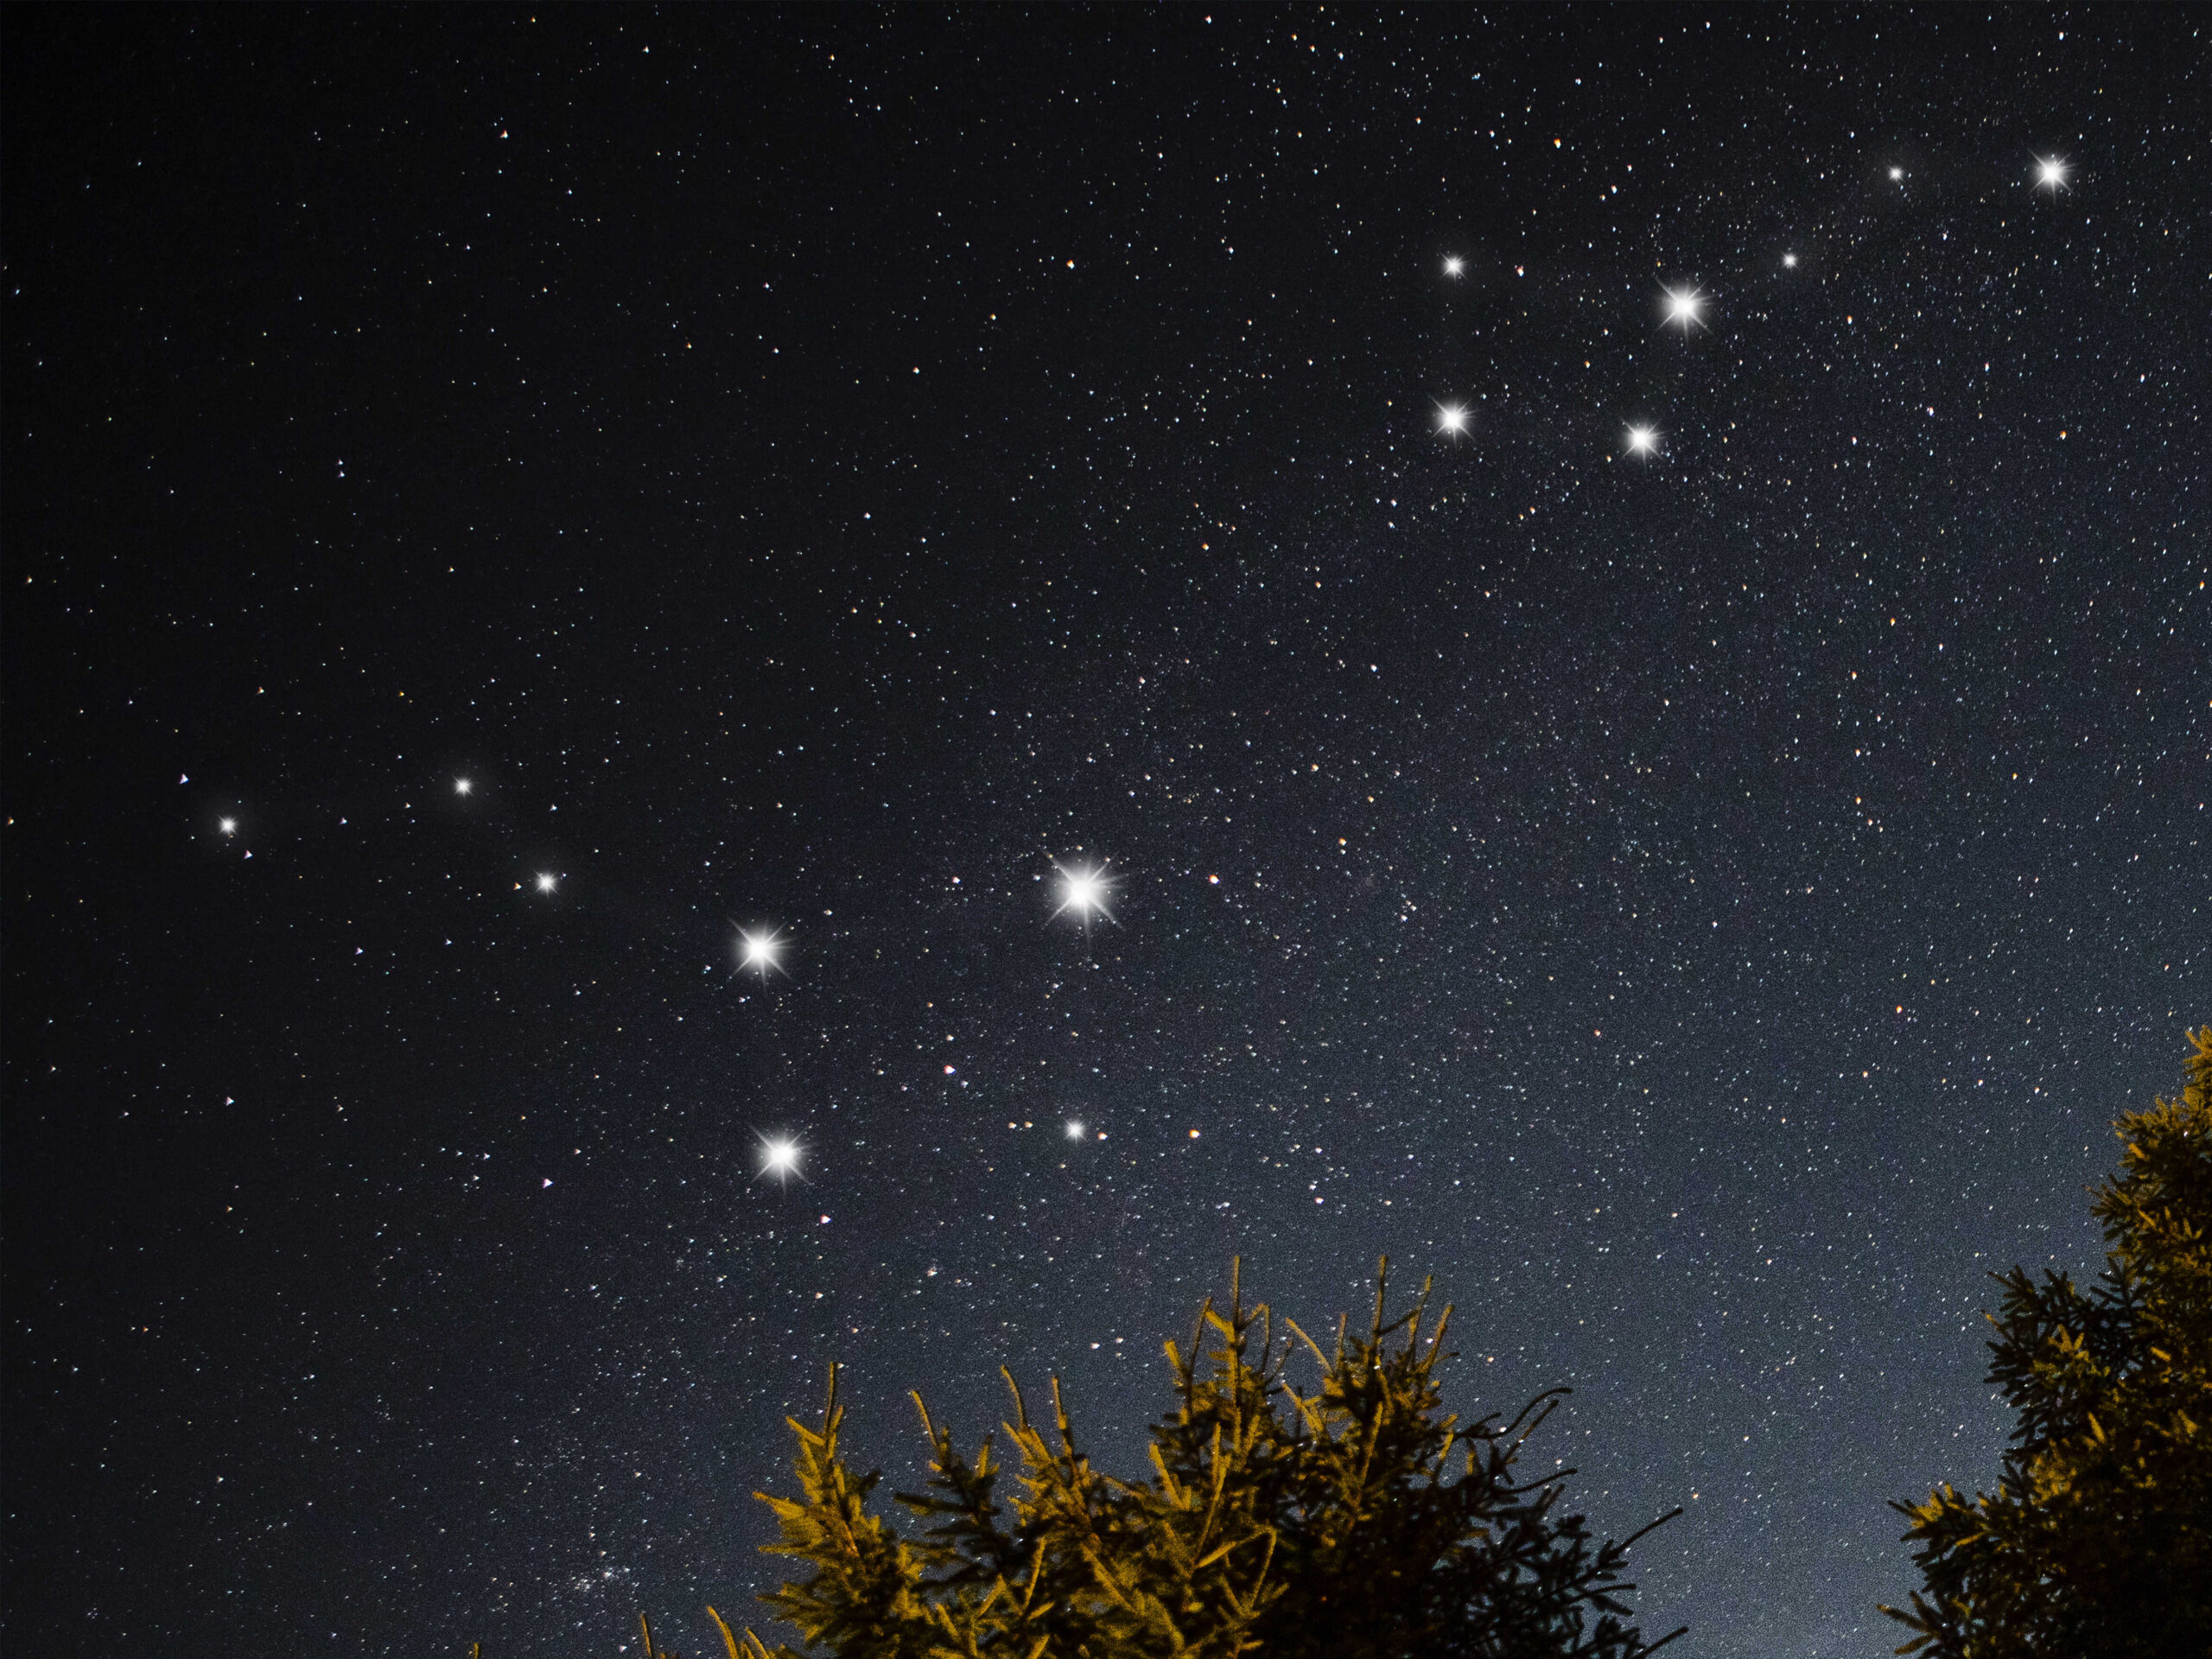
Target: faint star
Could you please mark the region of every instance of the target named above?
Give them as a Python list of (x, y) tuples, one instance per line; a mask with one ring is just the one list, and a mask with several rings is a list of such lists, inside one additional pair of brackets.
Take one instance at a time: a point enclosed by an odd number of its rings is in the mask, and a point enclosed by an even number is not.
[(1686, 334), (1692, 327), (1703, 326), (1701, 313), (1705, 302), (1703, 296), (1694, 289), (1664, 289), (1667, 303), (1663, 321), (1681, 325)]
[(1460, 257), (1452, 256), (1446, 258), (1443, 268), (1446, 275), (1454, 277), (1461, 276), (1464, 272), (1464, 261)]
[(1471, 413), (1463, 404), (1438, 404), (1438, 417), (1436, 431), (1457, 437), (1467, 431), (1471, 419)]
[(2037, 182), (2039, 187), (2055, 194), (2067, 188), (2067, 180), (2069, 168), (2063, 160), (2056, 156), (2037, 159)]
[(1639, 455), (1649, 455), (1656, 450), (1657, 435), (1655, 429), (1648, 426), (1631, 426), (1627, 429), (1627, 441), (1629, 454)]
[(556, 877), (550, 873), (540, 873), (536, 879), (536, 887), (537, 893), (549, 894), (554, 892), (556, 887)]

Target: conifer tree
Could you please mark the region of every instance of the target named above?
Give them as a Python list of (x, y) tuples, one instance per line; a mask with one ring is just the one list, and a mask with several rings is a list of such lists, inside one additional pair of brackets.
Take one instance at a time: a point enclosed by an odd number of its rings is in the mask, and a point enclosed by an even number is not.
[[(805, 1574), (761, 1597), (814, 1649), (849, 1659), (1223, 1659), (1249, 1652), (1292, 1659), (1639, 1659), (1658, 1649), (1626, 1622), (1624, 1560), (1635, 1539), (1595, 1543), (1583, 1516), (1562, 1511), (1567, 1471), (1518, 1481), (1516, 1459), (1567, 1390), (1541, 1394), (1509, 1423), (1494, 1415), (1465, 1425), (1444, 1411), (1439, 1377), (1450, 1309), (1430, 1319), (1428, 1289), (1404, 1315), (1388, 1319), (1386, 1278), (1365, 1334), (1338, 1333), (1326, 1351), (1287, 1320), (1280, 1343), (1268, 1308), (1244, 1308), (1233, 1278), (1227, 1308), (1205, 1304), (1191, 1351), (1166, 1344), (1176, 1399), (1152, 1431), (1148, 1472), (1125, 1480), (1099, 1471), (1081, 1448), (1055, 1382), (1049, 1430), (1033, 1421), (1011, 1376), (1013, 1465), (999, 1464), (988, 1438), (970, 1459), (916, 1398), (932, 1461), (925, 1492), (897, 1495), (921, 1525), (902, 1536), (868, 1508), (878, 1476), (854, 1477), (842, 1459), (836, 1370), (819, 1428), (797, 1421), (798, 1497), (769, 1497), (782, 1537), (769, 1548), (804, 1565)], [(709, 1608), (732, 1659), (799, 1659), (797, 1651), (735, 1633)], [(1318, 1363), (1318, 1383), (1303, 1394), (1284, 1377), (1294, 1346)]]
[(2195, 1049), (2181, 1097), (2122, 1117), (2116, 1127), (2124, 1147), (2120, 1174), (2094, 1188), (2093, 1210), (2110, 1245), (2106, 1268), (2087, 1294), (2055, 1271), (2037, 1284), (2017, 1266), (2005, 1276), (1988, 1381), (2000, 1387), (2019, 1415), (1995, 1492), (1967, 1499), (1946, 1484), (1921, 1503), (1899, 1504), (1924, 1582), (1907, 1610), (1885, 1609), (1916, 1633), (1899, 1651), (1933, 1659), (1993, 1659), (2062, 1655), (2088, 1659), (2133, 1659), (2212, 1651), (2212, 1024), (2189, 1034)]

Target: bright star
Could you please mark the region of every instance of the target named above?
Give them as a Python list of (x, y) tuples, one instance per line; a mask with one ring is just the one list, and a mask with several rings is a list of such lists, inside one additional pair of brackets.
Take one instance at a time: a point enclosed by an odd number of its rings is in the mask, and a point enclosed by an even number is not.
[(2037, 179), (2038, 187), (2049, 190), (2054, 194), (2067, 188), (2067, 179), (2069, 168), (2063, 160), (2056, 156), (2038, 159)]
[(773, 1174), (781, 1184), (800, 1173), (799, 1164), (804, 1148), (797, 1141), (789, 1137), (760, 1136), (760, 1166), (754, 1179)]
[(1063, 880), (1063, 899), (1053, 913), (1057, 915), (1071, 909), (1077, 911), (1087, 929), (1093, 912), (1114, 920), (1105, 898), (1115, 882), (1105, 874), (1105, 866), (1070, 868), (1056, 864), (1054, 868)]
[(1797, 263), (1797, 256), (1793, 252), (1784, 254), (1783, 263), (1785, 268), (1794, 269)]
[(1455, 277), (1460, 276), (1464, 271), (1464, 260), (1458, 256), (1447, 257), (1444, 263), (1444, 270), (1446, 275)]
[(1664, 289), (1667, 300), (1664, 322), (1681, 325), (1686, 334), (1694, 327), (1702, 326), (1701, 312), (1704, 302), (1704, 297), (1695, 289)]
[(237, 819), (230, 817), (225, 817), (219, 821), (219, 831), (227, 836), (234, 833), (237, 828)]
[(1648, 455), (1655, 451), (1657, 440), (1656, 429), (1648, 426), (1631, 426), (1627, 429), (1627, 441), (1629, 452), (1633, 454)]
[(554, 892), (556, 887), (556, 877), (550, 873), (540, 873), (536, 879), (536, 887), (537, 893), (549, 894)]
[(1065, 1130), (1067, 1138), (1077, 1141), (1083, 1140), (1085, 1131), (1084, 1126), (1081, 1122), (1071, 1121), (1067, 1123)]
[(769, 970), (783, 971), (778, 959), (783, 948), (778, 932), (755, 933), (741, 930), (740, 956), (741, 966), (757, 971), (764, 982)]
[(1471, 419), (1471, 413), (1463, 404), (1440, 404), (1437, 405), (1438, 412), (1437, 431), (1455, 436), (1464, 434), (1468, 429)]
[(1901, 181), (1904, 175), (1903, 168), (1892, 166), (1889, 170), (1888, 177), (1893, 181)]
[(455, 779), (454, 785), (455, 793), (463, 796), (467, 796), (473, 792), (473, 783), (469, 779), (463, 777)]

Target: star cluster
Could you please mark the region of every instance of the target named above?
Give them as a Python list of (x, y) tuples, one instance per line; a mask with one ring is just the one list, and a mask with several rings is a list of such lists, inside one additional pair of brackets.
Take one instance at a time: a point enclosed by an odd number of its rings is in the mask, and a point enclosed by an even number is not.
[(7, 1020), (11, 1632), (29, 1649), (613, 1652), (648, 1605), (688, 1652), (699, 1605), (746, 1606), (789, 1437), (839, 1358), (857, 1457), (907, 1486), (919, 1455), (906, 1389), (968, 1438), (1003, 1414), (997, 1374), (1058, 1375), (1103, 1466), (1127, 1465), (1194, 1308), (1242, 1253), (1247, 1285), (1303, 1321), (1365, 1306), (1378, 1254), (1457, 1302), (1452, 1408), (1472, 1416), (1572, 1383), (1548, 1445), (1601, 1531), (1688, 1511), (1637, 1549), (1638, 1609), (1710, 1656), (1866, 1653), (1910, 1573), (1885, 1499), (1992, 1471), (2007, 1426), (1980, 1381), (1987, 1270), (2096, 1261), (2080, 1187), (2109, 1163), (2108, 1117), (2169, 1081), (2181, 1024), (2206, 1017), (2205, 220), (2194, 22), (2176, 13), (1546, 15), (746, 13), (22, 16), (9, 54)]

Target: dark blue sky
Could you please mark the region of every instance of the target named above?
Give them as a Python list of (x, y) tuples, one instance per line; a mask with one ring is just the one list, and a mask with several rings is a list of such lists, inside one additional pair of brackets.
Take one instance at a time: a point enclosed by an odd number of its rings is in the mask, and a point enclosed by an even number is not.
[[(687, 1652), (771, 1580), (761, 1505), (833, 1356), (848, 1363), (852, 1437), (903, 1484), (919, 1450), (907, 1388), (972, 1434), (1001, 1414), (997, 1369), (1060, 1376), (1103, 1459), (1128, 1462), (1166, 1397), (1160, 1351), (1243, 1254), (1248, 1288), (1309, 1325), (1368, 1303), (1377, 1255), (1459, 1304), (1456, 1405), (1475, 1416), (1564, 1382), (1577, 1392), (1531, 1454), (1575, 1465), (1574, 1500), (1617, 1535), (1685, 1505), (1638, 1553), (1644, 1624), (1714, 1659), (1882, 1652), (1911, 1573), (1887, 1499), (1993, 1480), (2007, 1422), (1981, 1381), (1988, 1270), (2098, 1262), (2082, 1186), (2111, 1164), (2110, 1118), (2175, 1081), (2183, 1024), (2207, 1018), (2206, 365), (2212, 363), (2201, 20), (2183, 10), (1803, 11), (29, 11), (10, 17), (4, 110), (8, 1635), (28, 1651), (612, 1653), (642, 1605)], [(1076, 926), (1055, 872), (1106, 861), (1113, 918)], [(739, 928), (784, 929), (783, 975), (735, 972)], [(803, 1181), (756, 1179), (762, 1135), (801, 1139)], [(1667, 289), (1703, 296), (1699, 327), (1664, 326)]]

